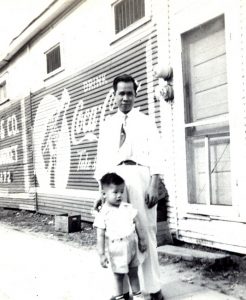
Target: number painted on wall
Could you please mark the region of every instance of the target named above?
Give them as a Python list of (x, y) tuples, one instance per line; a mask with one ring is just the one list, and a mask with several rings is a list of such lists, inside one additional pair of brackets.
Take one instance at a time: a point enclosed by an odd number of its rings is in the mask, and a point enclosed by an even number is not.
[(0, 172), (0, 183), (7, 184), (12, 182), (12, 173), (9, 171), (2, 171), (4, 172)]

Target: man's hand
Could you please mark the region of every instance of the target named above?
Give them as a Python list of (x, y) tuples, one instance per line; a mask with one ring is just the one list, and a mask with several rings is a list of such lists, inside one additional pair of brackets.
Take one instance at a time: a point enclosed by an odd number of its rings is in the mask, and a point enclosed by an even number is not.
[(102, 193), (100, 191), (98, 197), (94, 202), (93, 209), (97, 211), (101, 211), (100, 210), (104, 202), (104, 198)]
[(100, 261), (101, 265), (103, 268), (107, 268), (108, 266), (109, 261), (108, 260), (105, 254), (101, 254), (100, 257)]
[(151, 181), (149, 186), (147, 190), (145, 201), (146, 204), (148, 208), (151, 208), (157, 204), (158, 200), (158, 191), (159, 175), (155, 174), (157, 175), (152, 175)]
[(145, 252), (147, 249), (147, 244), (145, 239), (143, 238), (139, 238), (138, 241), (138, 247), (140, 251), (141, 252)]
[(102, 206), (102, 200), (100, 197), (98, 200), (97, 198), (94, 202), (93, 209), (97, 211), (101, 211), (100, 210)]

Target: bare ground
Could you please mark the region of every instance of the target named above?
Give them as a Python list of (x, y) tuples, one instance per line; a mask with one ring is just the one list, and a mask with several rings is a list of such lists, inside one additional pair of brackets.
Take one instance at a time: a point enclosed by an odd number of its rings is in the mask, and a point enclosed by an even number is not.
[[(231, 258), (227, 264), (221, 265), (209, 264), (208, 262), (194, 261), (190, 262), (184, 261), (181, 258), (175, 257), (160, 256), (160, 261), (161, 265), (175, 265), (175, 269), (182, 281), (210, 288), (225, 294), (230, 295), (242, 300), (246, 300), (246, 256), (239, 255), (231, 253)], [(81, 222), (81, 232), (66, 233), (55, 231), (55, 220), (54, 216), (41, 214), (39, 213), (22, 210), (8, 209), (0, 208), (0, 223), (4, 223), (10, 225), (15, 229), (37, 235), (59, 240), (77, 247), (81, 247), (90, 249), (95, 247), (96, 243), (96, 233), (91, 223)], [(184, 244), (182, 245), (185, 247), (197, 248), (199, 246)], [(206, 250), (204, 246), (202, 250)]]
[(81, 247), (81, 246), (90, 248), (95, 247), (96, 241), (96, 234), (93, 228), (91, 223), (83, 222), (81, 224), (81, 232), (67, 233), (55, 231), (55, 218), (53, 215), (49, 215), (32, 212), (24, 210), (6, 209), (0, 208), (0, 222), (5, 223), (14, 227), (15, 229), (36, 234), (38, 234), (52, 238), (72, 244), (77, 247)]

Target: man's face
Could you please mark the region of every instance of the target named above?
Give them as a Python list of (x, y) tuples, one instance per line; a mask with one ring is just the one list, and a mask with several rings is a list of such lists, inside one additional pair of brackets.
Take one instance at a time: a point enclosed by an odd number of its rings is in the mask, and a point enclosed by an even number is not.
[(132, 82), (118, 82), (117, 87), (117, 89), (115, 93), (115, 97), (118, 107), (121, 112), (126, 114), (127, 113), (131, 110), (134, 104), (135, 100), (135, 92), (134, 87)]

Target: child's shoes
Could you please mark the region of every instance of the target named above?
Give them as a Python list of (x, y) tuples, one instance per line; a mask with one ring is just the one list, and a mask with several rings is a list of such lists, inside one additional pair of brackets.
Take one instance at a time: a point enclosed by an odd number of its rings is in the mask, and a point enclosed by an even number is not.
[(124, 298), (125, 300), (124, 295), (118, 295), (120, 296), (111, 297), (110, 300), (124, 300)]
[(138, 293), (133, 295), (133, 300), (144, 300), (144, 298), (141, 292)]
[(124, 299), (125, 300), (132, 300), (132, 298), (130, 298), (130, 293), (128, 292), (124, 294), (123, 293)]

